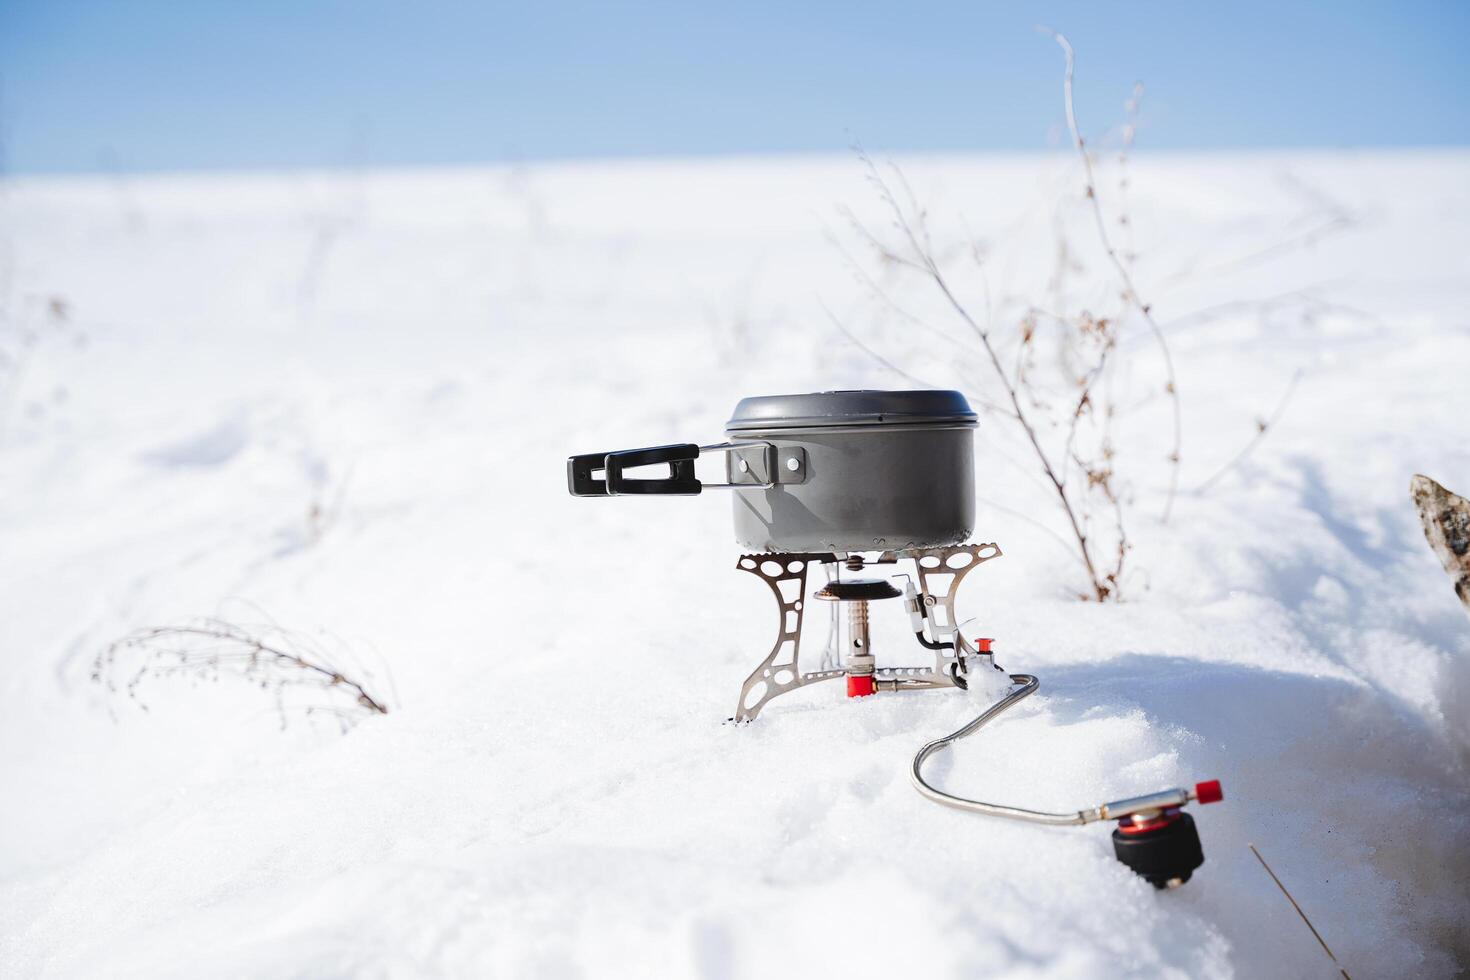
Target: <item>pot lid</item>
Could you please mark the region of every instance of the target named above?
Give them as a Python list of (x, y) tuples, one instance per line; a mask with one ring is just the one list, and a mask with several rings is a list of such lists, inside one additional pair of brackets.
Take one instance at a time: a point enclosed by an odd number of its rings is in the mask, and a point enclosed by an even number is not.
[(950, 390), (849, 390), (748, 397), (740, 401), (726, 427), (727, 431), (824, 426), (855, 426), (933, 424), (976, 425), (976, 415), (961, 392)]

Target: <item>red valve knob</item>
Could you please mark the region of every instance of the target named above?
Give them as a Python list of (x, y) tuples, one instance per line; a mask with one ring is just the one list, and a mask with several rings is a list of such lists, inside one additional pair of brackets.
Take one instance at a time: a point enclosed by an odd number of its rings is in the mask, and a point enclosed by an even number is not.
[(1205, 804), (1223, 801), (1223, 790), (1219, 780), (1211, 780), (1195, 784), (1195, 795), (1199, 803)]
[(875, 685), (873, 675), (850, 675), (847, 679), (847, 694), (848, 698), (867, 696), (875, 693)]
[(975, 638), (976, 649), (980, 653), (992, 653), (991, 646), (993, 639), (989, 637)]

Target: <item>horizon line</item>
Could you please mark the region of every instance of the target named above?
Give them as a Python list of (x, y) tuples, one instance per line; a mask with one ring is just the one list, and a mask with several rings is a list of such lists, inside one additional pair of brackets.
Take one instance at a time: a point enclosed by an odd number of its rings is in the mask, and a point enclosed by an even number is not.
[[(818, 160), (855, 156), (860, 150), (875, 158), (1036, 157), (1069, 156), (1077, 151), (1068, 143), (1039, 148), (893, 148), (877, 150), (856, 144), (845, 149), (810, 149), (566, 154), (539, 156), (506, 155), (452, 160), (233, 164), (208, 164), (135, 168), (120, 164), (81, 168), (12, 168), (0, 161), (0, 183), (13, 179), (226, 176), (315, 173), (393, 172), (578, 166), (601, 164), (696, 164), (726, 160), (743, 161)], [(1155, 157), (1246, 156), (1277, 156), (1285, 154), (1416, 154), (1470, 151), (1470, 142), (1429, 143), (1297, 144), (1229, 145), (1210, 147), (1133, 147), (1128, 154), (1131, 159)], [(1097, 140), (1094, 151), (1111, 148)]]

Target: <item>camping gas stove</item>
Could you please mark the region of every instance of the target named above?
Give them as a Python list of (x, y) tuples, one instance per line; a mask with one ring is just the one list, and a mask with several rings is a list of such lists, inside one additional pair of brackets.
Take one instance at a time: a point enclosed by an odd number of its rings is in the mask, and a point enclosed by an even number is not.
[[(743, 683), (733, 721), (752, 722), (772, 699), (807, 686), (844, 677), (848, 698), (863, 698), (883, 692), (967, 687), (973, 670), (998, 670), (988, 637), (963, 637), (955, 608), (957, 589), (967, 573), (1002, 554), (995, 543), (968, 544), (975, 520), (974, 415), (962, 394), (954, 391), (836, 391), (742, 399), (725, 429), (730, 441), (710, 445), (682, 444), (572, 456), (567, 463), (568, 487), (573, 496), (694, 495), (713, 488), (732, 490), (736, 539), (751, 552), (739, 557), (737, 567), (766, 581), (779, 605), (777, 641)], [(920, 794), (947, 807), (1052, 826), (1117, 820), (1112, 838), (1116, 857), (1159, 888), (1182, 885), (1205, 860), (1193, 820), (1181, 807), (1223, 798), (1217, 780), (1066, 812), (1036, 811), (953, 796), (931, 785), (922, 773), (929, 757), (975, 732), (1039, 688), (1036, 676), (1009, 673), (1012, 689), (961, 729), (923, 746), (913, 759), (910, 778)], [(933, 655), (932, 666), (878, 667), (869, 628), (870, 604), (901, 598), (918, 643)], [(833, 604), (828, 643), (817, 670), (804, 670), (801, 655), (802, 629), (809, 599)], [(703, 483), (696, 475), (695, 462), (706, 453), (724, 457), (725, 483)], [(820, 567), (826, 581), (809, 595), (809, 573)], [(838, 642), (842, 606), (847, 618), (846, 646)], [(652, 478), (633, 472), (651, 466), (668, 467)]]
[[(778, 605), (778, 635), (771, 651), (743, 683), (733, 720), (750, 721), (775, 697), (821, 681), (846, 678), (847, 697), (861, 697), (879, 692), (953, 687), (966, 688), (972, 664), (995, 669), (989, 639), (979, 638), (973, 644), (960, 634), (954, 604), (958, 587), (965, 574), (1002, 553), (995, 543), (883, 552), (870, 561), (860, 554), (808, 553), (770, 553), (741, 555), (736, 567), (758, 576), (769, 585)], [(869, 603), (902, 597), (916, 641), (934, 654), (933, 666), (877, 667), (869, 629)], [(799, 663), (808, 574), (814, 566), (824, 570), (827, 581), (810, 598), (835, 604), (823, 665), (841, 664), (804, 672)], [(844, 572), (854, 576), (900, 564), (910, 566), (913, 574), (898, 575), (905, 582), (902, 591), (887, 577), (842, 577)], [(839, 655), (839, 618), (835, 612), (845, 605), (848, 623), (844, 658)]]

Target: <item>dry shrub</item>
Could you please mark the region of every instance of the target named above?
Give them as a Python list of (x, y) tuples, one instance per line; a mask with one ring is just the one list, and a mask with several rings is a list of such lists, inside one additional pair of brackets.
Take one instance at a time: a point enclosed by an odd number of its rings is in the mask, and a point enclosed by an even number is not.
[[(1117, 184), (1105, 208), (1093, 153), (1081, 133), (1073, 102), (1074, 53), (1065, 36), (1047, 31), (1064, 51), (1063, 102), (1068, 131), (1080, 164), (1081, 200), (1096, 248), (1106, 256), (1105, 301), (1079, 308), (1071, 299), (1073, 280), (1088, 273), (1058, 211), (1053, 268), (1044, 299), (996, 307), (988, 278), (989, 249), (967, 230), (961, 241), (938, 244), (927, 213), (899, 166), (880, 166), (860, 148), (856, 153), (887, 220), (880, 232), (847, 212), (850, 225), (877, 265), (847, 256), (861, 287), (877, 301), (878, 318), (896, 320), (917, 346), (936, 340), (957, 354), (949, 359), (972, 392), (996, 392), (998, 398), (971, 397), (978, 409), (1011, 423), (1022, 437), (1027, 460), (1009, 460), (1051, 500), (1065, 523), (1063, 533), (1025, 513), (1009, 512), (1048, 531), (1074, 556), (1086, 578), (1078, 596), (1099, 602), (1121, 598), (1131, 546), (1127, 530), (1135, 500), (1130, 484), (1119, 475), (1119, 419), (1163, 403), (1168, 409), (1151, 413), (1166, 443), (1167, 489), (1158, 519), (1167, 525), (1180, 490), (1183, 432), (1181, 397), (1166, 332), (1135, 281), (1133, 227), (1128, 213), (1129, 157), (1134, 144), (1142, 86), (1136, 86), (1126, 104), (1116, 160)], [(1326, 221), (1247, 257), (1248, 262), (1311, 243), (1353, 224), (1351, 213), (1316, 201), (1313, 207), (1328, 214)], [(1295, 378), (1273, 412), (1256, 420), (1253, 435), (1194, 493), (1202, 493), (1251, 454), (1280, 417), (1295, 385)], [(834, 317), (836, 329), (872, 358), (916, 385), (935, 388)], [(1129, 383), (1152, 347), (1159, 377), (1140, 393)], [(960, 335), (938, 325), (944, 320), (915, 313), (915, 304), (934, 303)], [(1307, 313), (1315, 299), (1297, 296)], [(1217, 311), (1199, 311), (1185, 318), (1209, 317)], [(1125, 343), (1135, 333), (1146, 345)], [(906, 288), (903, 304), (894, 297)]]
[(113, 642), (95, 659), (92, 679), (113, 693), (124, 693), (143, 710), (149, 709), (139, 690), (149, 682), (169, 678), (183, 678), (195, 683), (214, 683), (227, 676), (253, 684), (272, 695), (283, 728), (292, 710), (308, 715), (325, 714), (340, 721), (344, 729), (367, 715), (388, 713), (387, 703), (338, 665), (345, 655), (328, 650), (326, 643), (273, 625), (248, 627), (212, 618), (200, 618), (182, 624), (142, 629)]

